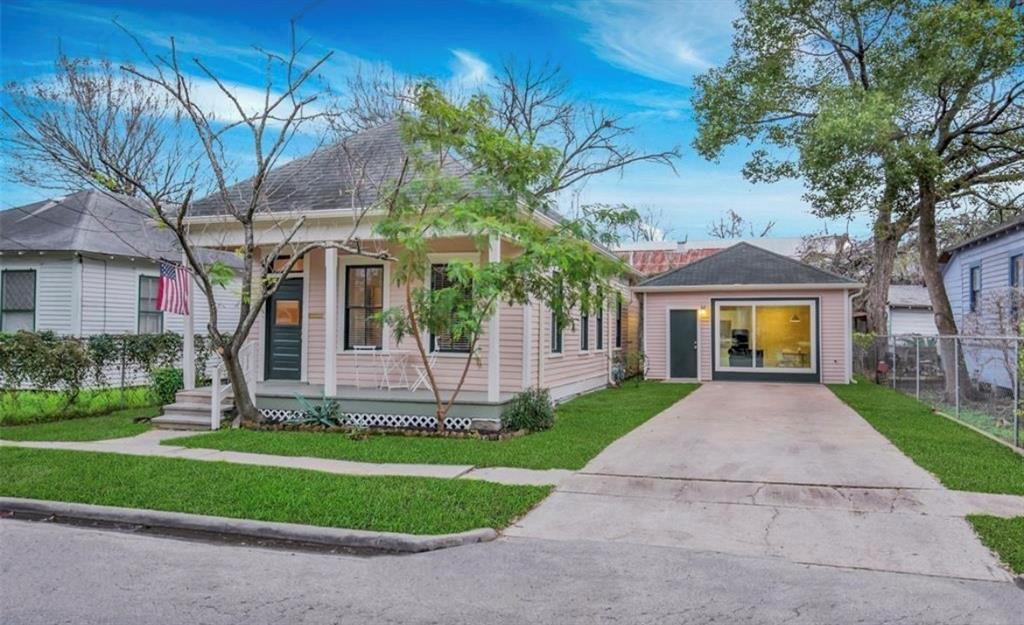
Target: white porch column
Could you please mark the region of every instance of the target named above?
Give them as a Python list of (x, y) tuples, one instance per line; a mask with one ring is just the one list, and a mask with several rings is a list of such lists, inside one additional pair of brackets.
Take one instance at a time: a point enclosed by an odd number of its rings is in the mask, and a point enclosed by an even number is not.
[[(499, 302), (492, 317), (489, 321), (488, 330), (488, 348), (487, 359), (488, 381), (487, 390), (488, 401), (495, 402), (499, 401), (500, 390), (500, 302)], [(500, 237), (491, 235), (489, 243), (488, 262), (492, 263), (501, 262), (501, 242)]]
[[(194, 341), (194, 325), (195, 303), (192, 272), (188, 270), (187, 303), (188, 313), (185, 315), (183, 333), (182, 365), (183, 377), (183, 385), (185, 390), (195, 389), (195, 364)], [(182, 263), (185, 268), (190, 269), (187, 256), (183, 250), (182, 255)]]
[(325, 312), (324, 316), (325, 330), (324, 361), (324, 394), (329, 397), (335, 395), (337, 390), (336, 362), (337, 324), (337, 310), (338, 260), (337, 249), (329, 248), (325, 250)]

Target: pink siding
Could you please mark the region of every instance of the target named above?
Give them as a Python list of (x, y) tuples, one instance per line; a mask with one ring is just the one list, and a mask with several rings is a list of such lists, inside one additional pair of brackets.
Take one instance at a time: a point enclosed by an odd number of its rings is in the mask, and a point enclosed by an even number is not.
[(712, 298), (762, 298), (813, 297), (820, 298), (818, 313), (820, 331), (819, 344), (822, 383), (846, 383), (846, 361), (851, 357), (847, 339), (847, 325), (845, 301), (848, 293), (841, 290), (807, 291), (789, 291), (721, 291), (665, 293), (646, 293), (644, 336), (643, 342), (649, 365), (649, 376), (661, 380), (668, 376), (668, 312), (670, 308), (698, 308), (703, 305), (709, 312), (702, 318), (698, 317), (698, 367), (700, 380), (710, 380), (712, 376), (712, 352), (713, 346), (710, 309)]

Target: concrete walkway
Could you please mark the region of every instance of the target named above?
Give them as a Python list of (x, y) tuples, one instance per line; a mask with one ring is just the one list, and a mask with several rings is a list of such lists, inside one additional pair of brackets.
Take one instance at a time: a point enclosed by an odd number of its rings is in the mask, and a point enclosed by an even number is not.
[(567, 540), (592, 540), (668, 546), (783, 559), (799, 563), (1006, 582), (1011, 577), (976, 537), (963, 515), (980, 512), (1009, 516), (1024, 515), (1024, 497), (950, 492), (903, 454), (823, 386), (756, 383), (709, 383), (606, 449), (576, 475), (562, 482), (550, 498), (505, 533), (510, 536)]
[(471, 465), (407, 464), (393, 463), (370, 463), (307, 457), (284, 456), (162, 445), (161, 441), (195, 434), (164, 430), (150, 430), (134, 437), (88, 442), (12, 441), (0, 440), (0, 445), (35, 448), (102, 452), (134, 455), (183, 458), (206, 461), (220, 461), (241, 464), (314, 470), (337, 474), (369, 476), (404, 476), (458, 479), (475, 479), (514, 485), (554, 485), (573, 474), (570, 470), (537, 470), (508, 467), (496, 467), (478, 468)]

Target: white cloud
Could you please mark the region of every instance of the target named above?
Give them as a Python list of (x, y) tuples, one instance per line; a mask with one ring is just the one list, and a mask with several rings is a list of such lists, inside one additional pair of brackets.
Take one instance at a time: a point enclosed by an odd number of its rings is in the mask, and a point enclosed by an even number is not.
[(452, 72), (451, 82), (457, 91), (474, 91), (485, 85), (491, 80), (493, 73), (488, 63), (472, 52), (461, 49), (452, 49), (453, 58), (449, 65)]
[(585, 23), (587, 27), (584, 40), (600, 58), (620, 68), (651, 78), (678, 85), (690, 85), (693, 76), (722, 61), (727, 56), (731, 40), (731, 22), (738, 14), (736, 6), (727, 0), (688, 1), (612, 0), (605, 2), (578, 0), (571, 4), (558, 7), (563, 12)]

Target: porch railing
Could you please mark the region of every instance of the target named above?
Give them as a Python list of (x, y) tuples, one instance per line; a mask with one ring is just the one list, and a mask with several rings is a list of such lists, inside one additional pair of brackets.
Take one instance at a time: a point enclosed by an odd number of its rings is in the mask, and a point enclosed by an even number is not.
[[(227, 375), (226, 367), (218, 354), (213, 354), (207, 370), (207, 374), (211, 381), (211, 430), (219, 430), (223, 412), (222, 403), (224, 388), (222, 381)], [(238, 354), (239, 361), (247, 386), (251, 400), (255, 401), (255, 385), (258, 373), (258, 355), (255, 341), (249, 341), (243, 345)], [(225, 388), (230, 390), (230, 385)]]
[[(854, 373), (914, 397), (941, 412), (1016, 447), (1021, 448), (1021, 402), (1020, 393), (1024, 337), (999, 335), (945, 335), (935, 336), (902, 334), (898, 335), (857, 335), (854, 340), (853, 361)], [(946, 368), (944, 358), (951, 358), (958, 366)]]

